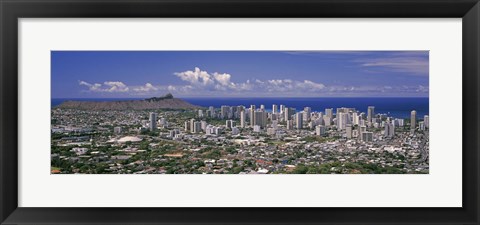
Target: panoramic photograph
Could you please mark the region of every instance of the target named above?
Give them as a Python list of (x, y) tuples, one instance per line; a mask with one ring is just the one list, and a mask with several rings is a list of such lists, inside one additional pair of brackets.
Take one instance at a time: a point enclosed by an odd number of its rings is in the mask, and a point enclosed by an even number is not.
[(322, 174), (429, 174), (429, 51), (51, 51), (51, 174)]

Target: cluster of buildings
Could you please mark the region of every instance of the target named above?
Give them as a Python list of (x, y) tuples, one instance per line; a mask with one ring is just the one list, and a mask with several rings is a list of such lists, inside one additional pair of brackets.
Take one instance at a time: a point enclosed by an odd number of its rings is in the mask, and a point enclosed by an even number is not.
[[(127, 111), (87, 111), (60, 109), (52, 109), (52, 134), (58, 134), (52, 140), (52, 163), (52, 167), (67, 173), (97, 173), (95, 164), (107, 165), (103, 173), (295, 173), (301, 165), (307, 167), (316, 173), (428, 173), (429, 116), (418, 118), (415, 110), (411, 111), (410, 118), (395, 118), (385, 114), (375, 113), (375, 106), (370, 106), (363, 112), (354, 108), (327, 108), (323, 111), (314, 111), (309, 107), (304, 107), (302, 111), (287, 106), (274, 104), (268, 111), (265, 106), (225, 106), (186, 110), (160, 110), (149, 112), (131, 110)], [(87, 137), (91, 140), (75, 141), (67, 138)], [(76, 127), (75, 133), (64, 128)], [(76, 168), (77, 163), (83, 167)]]

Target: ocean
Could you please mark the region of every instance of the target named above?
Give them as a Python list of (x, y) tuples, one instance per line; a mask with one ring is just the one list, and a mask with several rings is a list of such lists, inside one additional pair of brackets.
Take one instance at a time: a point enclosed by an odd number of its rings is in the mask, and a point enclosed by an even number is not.
[[(272, 109), (272, 104), (283, 105), (292, 108), (296, 108), (299, 112), (305, 107), (311, 107), (313, 111), (325, 111), (325, 108), (334, 108), (334, 113), (336, 108), (346, 107), (355, 109), (366, 113), (368, 106), (375, 106), (375, 113), (382, 113), (397, 118), (409, 118), (411, 110), (416, 110), (418, 119), (429, 114), (429, 98), (323, 98), (319, 97), (317, 98), (180, 98), (195, 105), (206, 107), (213, 106), (218, 109), (223, 105), (228, 105), (232, 106), (243, 105), (247, 108), (254, 104), (258, 109), (262, 103), (268, 111)], [(109, 101), (136, 100), (145, 98), (104, 98), (100, 99), (88, 98), (76, 99), (54, 98), (51, 102), (52, 107), (56, 106), (67, 100), (86, 101)]]

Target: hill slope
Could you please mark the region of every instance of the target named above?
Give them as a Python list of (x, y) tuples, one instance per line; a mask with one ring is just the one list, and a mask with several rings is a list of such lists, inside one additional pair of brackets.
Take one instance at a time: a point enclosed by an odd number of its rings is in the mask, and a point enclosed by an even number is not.
[(64, 102), (56, 107), (67, 109), (92, 110), (126, 110), (131, 109), (135, 110), (158, 109), (187, 109), (200, 108), (181, 99), (174, 98), (172, 94), (168, 94), (161, 97), (157, 97), (140, 100), (113, 101), (68, 101)]

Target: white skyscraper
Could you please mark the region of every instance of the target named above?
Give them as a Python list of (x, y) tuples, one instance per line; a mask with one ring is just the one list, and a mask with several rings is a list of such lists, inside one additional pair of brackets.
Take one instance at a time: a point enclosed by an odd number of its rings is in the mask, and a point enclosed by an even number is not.
[(279, 108), (281, 114), (282, 113), (285, 111), (286, 106), (281, 104)]
[(255, 105), (251, 105), (250, 108), (250, 112), (249, 110), (250, 116), (250, 125), (252, 128), (255, 124)]
[(332, 118), (327, 115), (324, 115), (323, 118), (325, 126), (331, 126), (332, 122)]
[(415, 110), (414, 110), (412, 111), (411, 112), (411, 119), (410, 123), (411, 125), (411, 130), (415, 130), (416, 126), (416, 114), (417, 114)]
[(342, 130), (346, 129), (347, 121), (348, 117), (347, 115), (349, 114), (341, 112), (337, 115), (337, 128), (338, 130)]
[(191, 119), (190, 122), (190, 129), (191, 133), (195, 133), (195, 119)]
[(272, 107), (272, 112), (273, 114), (278, 113), (278, 106), (275, 104), (273, 104)]
[(245, 120), (246, 122), (245, 114), (245, 110), (242, 110), (240, 113), (240, 127), (243, 128), (245, 127)]
[(303, 127), (303, 116), (302, 116), (303, 114), (299, 112), (300, 113), (296, 113), (296, 128), (298, 129), (302, 129)]
[(359, 123), (359, 119), (360, 119), (357, 113), (358, 112), (354, 112), (352, 115), (352, 121), (353, 125), (358, 125)]
[(150, 131), (155, 131), (157, 128), (157, 113), (151, 112), (149, 116), (149, 127)]
[(310, 120), (311, 112), (311, 107), (304, 107), (304, 117), (305, 121), (309, 121)]
[(332, 120), (333, 118), (333, 108), (328, 108), (326, 109), (325, 110), (325, 115), (331, 118)]

